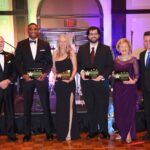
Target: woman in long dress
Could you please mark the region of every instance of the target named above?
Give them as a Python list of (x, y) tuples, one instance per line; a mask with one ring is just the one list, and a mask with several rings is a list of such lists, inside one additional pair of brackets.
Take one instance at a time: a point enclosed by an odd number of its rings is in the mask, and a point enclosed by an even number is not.
[[(56, 104), (56, 131), (57, 139), (63, 141), (63, 140), (67, 140), (76, 139), (80, 137), (79, 134), (78, 124), (77, 117), (75, 101), (75, 91), (76, 87), (74, 78), (77, 70), (77, 65), (76, 56), (73, 49), (71, 48), (67, 34), (61, 34), (58, 39), (57, 48), (57, 49), (53, 54), (53, 71), (56, 78), (55, 86), (56, 98), (57, 99)], [(70, 71), (70, 75), (69, 79), (60, 78), (62, 77), (62, 73), (67, 71)]]
[(121, 38), (117, 43), (116, 47), (117, 49), (120, 53), (120, 55), (116, 57), (115, 62), (115, 68), (114, 72), (128, 72), (129, 74), (129, 80), (127, 81), (115, 80), (114, 86), (113, 89), (114, 108), (115, 118), (115, 122), (117, 127), (119, 131), (119, 135), (115, 138), (118, 139), (122, 139), (129, 143), (136, 139), (136, 134), (135, 117), (136, 109), (137, 91), (136, 82), (138, 81), (139, 75), (138, 63), (136, 58), (132, 56), (131, 55), (131, 48), (130, 44), (128, 40), (124, 38)]

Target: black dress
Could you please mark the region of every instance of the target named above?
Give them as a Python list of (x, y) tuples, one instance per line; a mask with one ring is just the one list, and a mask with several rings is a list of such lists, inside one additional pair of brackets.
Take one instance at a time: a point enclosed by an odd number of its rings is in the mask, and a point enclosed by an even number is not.
[[(55, 89), (57, 102), (56, 103), (56, 131), (57, 139), (60, 140), (65, 140), (68, 133), (69, 127), (70, 105), (70, 97), (71, 93), (73, 93), (73, 97), (75, 97), (75, 84), (75, 80), (71, 81), (70, 83), (66, 83), (60, 80), (57, 80), (55, 84)], [(73, 109), (72, 121), (71, 130), (71, 139), (76, 139), (80, 137), (79, 134), (78, 124), (77, 117), (75, 101), (75, 98), (73, 100), (72, 110)], [(63, 72), (67, 70), (71, 70), (72, 72), (72, 63), (70, 59), (68, 57), (63, 60), (57, 61), (55, 63), (57, 73), (59, 73)]]

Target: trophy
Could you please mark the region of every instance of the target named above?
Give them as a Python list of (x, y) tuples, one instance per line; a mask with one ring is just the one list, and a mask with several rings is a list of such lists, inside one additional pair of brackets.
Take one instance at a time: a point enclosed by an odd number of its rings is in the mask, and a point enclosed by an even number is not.
[(95, 78), (99, 75), (99, 71), (97, 69), (93, 68), (91, 68), (83, 70), (85, 71), (85, 78), (88, 79), (93, 79)]
[(57, 74), (56, 79), (59, 80), (69, 80), (71, 76), (71, 70), (67, 70), (63, 72)]
[(31, 79), (36, 79), (42, 74), (42, 70), (44, 69), (41, 68), (32, 68), (28, 69), (28, 72), (27, 73)]
[(124, 71), (125, 72), (114, 72), (116, 73), (112, 74), (112, 77), (114, 77), (114, 79), (124, 81), (128, 81), (129, 79), (129, 73)]

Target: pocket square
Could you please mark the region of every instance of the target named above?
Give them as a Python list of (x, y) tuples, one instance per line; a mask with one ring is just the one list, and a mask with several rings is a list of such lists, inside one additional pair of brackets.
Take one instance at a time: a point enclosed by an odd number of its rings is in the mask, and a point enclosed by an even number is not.
[(45, 51), (47, 51), (45, 49), (41, 49), (40, 52)]
[(11, 63), (11, 61), (6, 62), (9, 63)]

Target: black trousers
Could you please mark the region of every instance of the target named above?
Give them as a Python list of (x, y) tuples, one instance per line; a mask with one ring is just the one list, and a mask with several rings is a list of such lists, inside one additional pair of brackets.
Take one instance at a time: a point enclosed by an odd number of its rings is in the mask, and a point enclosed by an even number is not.
[(147, 130), (150, 135), (150, 91), (144, 90), (143, 91), (144, 105), (144, 112), (146, 120)]
[(47, 134), (51, 134), (52, 132), (52, 118), (50, 110), (49, 99), (48, 81), (47, 77), (44, 81), (33, 80), (28, 82), (27, 82), (23, 80), (23, 84), (22, 82), (23, 88), (24, 106), (24, 134), (26, 135), (30, 135), (31, 133), (31, 112), (33, 100), (33, 97), (35, 88), (36, 88), (40, 98), (43, 109), (44, 114), (45, 126), (45, 131)]
[(0, 88), (0, 113), (2, 110), (2, 106), (4, 106), (5, 121), (6, 125), (7, 135), (9, 136), (13, 136), (15, 134), (14, 131), (14, 100), (13, 89), (13, 85), (9, 85), (7, 89), (4, 89), (4, 90)]
[(94, 133), (98, 131), (98, 124), (100, 127), (100, 131), (102, 131), (108, 133), (108, 114), (109, 96), (109, 84), (107, 80), (103, 81), (96, 82), (91, 80), (85, 81), (82, 80), (81, 83), (83, 95), (85, 102), (88, 114), (89, 124), (89, 134), (90, 134)]

